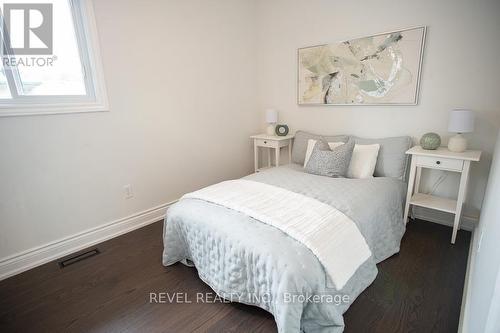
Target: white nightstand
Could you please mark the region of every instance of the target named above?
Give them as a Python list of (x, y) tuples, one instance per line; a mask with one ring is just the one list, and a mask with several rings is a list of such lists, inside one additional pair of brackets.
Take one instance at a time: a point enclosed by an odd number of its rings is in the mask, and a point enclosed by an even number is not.
[[(459, 226), (462, 208), (465, 196), (471, 161), (480, 161), (481, 151), (477, 151), (469, 150), (462, 153), (458, 153), (452, 152), (445, 148), (441, 147), (436, 150), (425, 150), (419, 146), (415, 146), (407, 151), (406, 154), (412, 155), (406, 202), (404, 214), (404, 222), (407, 222), (410, 205), (419, 206), (455, 214), (451, 243), (454, 244)], [(423, 193), (419, 193), (421, 173), (421, 168), (428, 168), (448, 171), (461, 173), (459, 190), (457, 200), (453, 200)]]
[(250, 136), (254, 141), (254, 159), (255, 173), (267, 168), (265, 167), (260, 169), (259, 165), (259, 147), (268, 148), (268, 162), (267, 169), (271, 167), (271, 149), (275, 149), (275, 160), (276, 166), (279, 166), (280, 158), (280, 148), (288, 146), (288, 159), (290, 164), (291, 158), (292, 140), (295, 135), (279, 136), (271, 136), (264, 134), (257, 135)]

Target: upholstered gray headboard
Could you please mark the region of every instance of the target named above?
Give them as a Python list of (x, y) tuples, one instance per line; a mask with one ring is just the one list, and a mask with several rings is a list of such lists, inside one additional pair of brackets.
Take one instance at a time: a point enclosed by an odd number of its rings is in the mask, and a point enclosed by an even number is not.
[(321, 139), (327, 142), (346, 142), (350, 137), (358, 144), (380, 144), (380, 148), (374, 173), (375, 177), (391, 177), (405, 180), (406, 171), (408, 167), (409, 159), (405, 153), (412, 145), (412, 139), (408, 136), (394, 137), (371, 139), (362, 138), (348, 135), (320, 135), (311, 133), (304, 131), (297, 131), (295, 135), (292, 151), (292, 162), (300, 164), (304, 163), (308, 139), (314, 139), (316, 140)]

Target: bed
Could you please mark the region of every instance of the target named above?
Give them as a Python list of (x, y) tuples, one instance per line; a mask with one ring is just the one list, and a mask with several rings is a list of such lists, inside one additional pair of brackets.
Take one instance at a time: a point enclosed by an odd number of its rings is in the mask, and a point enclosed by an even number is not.
[[(377, 274), (376, 264), (398, 252), (405, 227), (402, 216), (406, 187), (405, 178), (407, 160), (404, 153), (412, 143), (409, 137), (377, 139), (381, 146), (374, 177), (367, 179), (332, 178), (305, 173), (303, 166), (306, 142), (310, 138), (330, 140), (345, 140), (345, 136), (320, 136), (304, 132), (297, 132), (292, 154), (293, 163), (250, 175), (230, 185), (234, 187), (249, 184), (259, 190), (268, 188), (277, 192), (300, 197), (334, 209), (354, 224), (369, 249), (369, 256), (363, 258), (350, 274), (342, 280), (330, 274), (324, 257), (306, 242), (268, 223), (262, 223), (265, 219), (244, 210), (221, 204), (201, 196), (186, 196), (168, 210), (164, 226), (164, 241), (163, 264), (168, 266), (178, 262), (196, 266), (200, 278), (222, 297), (229, 300), (258, 306), (273, 314), (279, 332), (342, 332), (344, 328), (343, 314), (361, 292), (373, 282)], [(350, 258), (352, 242), (348, 240), (334, 250), (338, 258)], [(375, 141), (353, 137), (361, 144)]]

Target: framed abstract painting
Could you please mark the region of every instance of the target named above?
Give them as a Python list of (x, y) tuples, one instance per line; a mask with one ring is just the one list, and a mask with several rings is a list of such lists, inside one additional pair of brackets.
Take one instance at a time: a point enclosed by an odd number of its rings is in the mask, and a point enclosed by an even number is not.
[(414, 27), (336, 43), (302, 48), (298, 50), (298, 105), (416, 105), (418, 101), (420, 75), (426, 31), (426, 27)]

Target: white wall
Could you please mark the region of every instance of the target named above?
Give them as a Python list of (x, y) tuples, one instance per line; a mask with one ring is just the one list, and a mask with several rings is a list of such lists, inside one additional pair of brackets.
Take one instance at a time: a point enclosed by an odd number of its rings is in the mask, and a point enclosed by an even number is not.
[(477, 240), (483, 239), (474, 243), (472, 250), (475, 257), (474, 264), (470, 269), (469, 277), (470, 281), (465, 313), (464, 328), (463, 332), (468, 333), (480, 332), (491, 333), (499, 332), (500, 326), (500, 259), (498, 243), (500, 239), (500, 208), (499, 204), (500, 200), (500, 134), (496, 146), (495, 156), (492, 165), (489, 181), (486, 192), (479, 225), (475, 232), (477, 236)]
[[(410, 135), (417, 139), (426, 132), (432, 131), (441, 134), (445, 145), (448, 139), (447, 126), (449, 109), (459, 106), (469, 107), (477, 111), (477, 124), (475, 133), (468, 135), (471, 147), (485, 150), (482, 162), (473, 166), (467, 202), (469, 214), (474, 214), (481, 205), (497, 128), (500, 124), (500, 69), (498, 65), (500, 20), (500, 2), (491, 0), (391, 0), (369, 1), (311, 0), (307, 1), (291, 0), (260, 0), (258, 7), (258, 66), (259, 110), (274, 106), (280, 111), (280, 122), (289, 124), (292, 130), (303, 129), (323, 134), (353, 134), (365, 137), (374, 137)], [(424, 57), (419, 105), (415, 106), (349, 107), (318, 106), (312, 107), (298, 106), (296, 102), (297, 68), (297, 48), (333, 42), (418, 25), (428, 26)], [(458, 184), (457, 175), (450, 174), (446, 180), (438, 189), (438, 193), (452, 197), (456, 195)], [(424, 190), (429, 189), (438, 175), (424, 173)]]
[[(0, 118), (0, 259), (39, 246), (176, 199), (183, 193), (223, 179), (239, 177), (251, 172), (253, 163), (252, 144), (248, 137), (260, 127), (256, 113), (255, 38), (255, 3), (245, 0), (195, 0), (183, 1), (95, 0), (94, 4), (111, 112), (99, 113)], [(133, 186), (134, 198), (125, 200), (123, 190), (125, 183)]]

